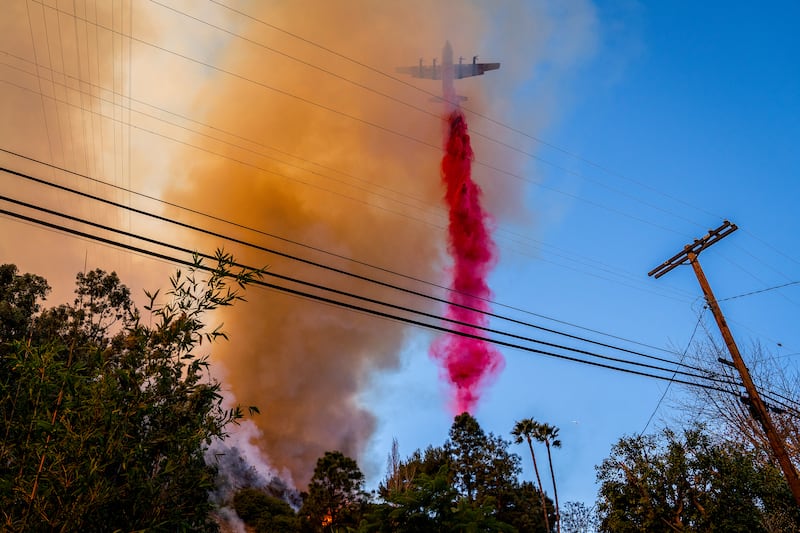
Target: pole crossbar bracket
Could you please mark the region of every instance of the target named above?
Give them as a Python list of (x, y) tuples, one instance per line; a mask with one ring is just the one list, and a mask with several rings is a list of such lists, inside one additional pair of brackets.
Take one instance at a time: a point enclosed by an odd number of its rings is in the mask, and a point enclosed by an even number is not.
[(729, 235), (738, 229), (737, 225), (725, 220), (721, 226), (713, 230), (709, 230), (708, 234), (690, 244), (685, 245), (683, 250), (657, 267), (650, 271), (648, 275), (657, 279), (678, 266), (689, 262), (689, 254), (696, 256), (703, 250), (709, 247), (723, 238)]

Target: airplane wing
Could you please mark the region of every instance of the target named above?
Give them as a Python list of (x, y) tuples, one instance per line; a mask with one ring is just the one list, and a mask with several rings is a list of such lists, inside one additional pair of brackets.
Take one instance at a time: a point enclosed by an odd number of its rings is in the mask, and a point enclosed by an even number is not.
[(474, 63), (464, 64), (461, 63), (453, 65), (454, 71), (454, 78), (459, 79), (472, 76), (483, 75), (486, 71), (497, 70), (500, 68), (500, 63)]
[(435, 65), (423, 65), (407, 67), (397, 67), (396, 70), (399, 73), (409, 74), (416, 78), (420, 78), (438, 80), (442, 79), (442, 67), (439, 65), (433, 64)]

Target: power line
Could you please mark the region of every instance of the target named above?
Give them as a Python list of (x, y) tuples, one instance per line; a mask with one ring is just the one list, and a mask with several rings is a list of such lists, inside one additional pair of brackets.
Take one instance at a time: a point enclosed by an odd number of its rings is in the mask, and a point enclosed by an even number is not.
[[(627, 373), (644, 377), (669, 381), (671, 378), (646, 372), (583, 359), (567, 355), (486, 337), (466, 331), (436, 325), (378, 310), (263, 281), (258, 279), (253, 284), (295, 296), (313, 300), (380, 317), (440, 332), (488, 342), (499, 346), (593, 366)], [(1, 214), (46, 227), (51, 230), (67, 233), (126, 250), (186, 266), (197, 266), (193, 262), (92, 234), (6, 210), (0, 209)], [(676, 383), (723, 392), (727, 390), (711, 384), (695, 381), (671, 379)], [(667, 372), (669, 369), (592, 354), (593, 356), (626, 364), (641, 366)], [(206, 254), (197, 254), (188, 250), (175, 247), (177, 250), (213, 260), (214, 256)], [(696, 379), (712, 381), (720, 381), (709, 377), (683, 373)], [(458, 325), (467, 325), (470, 329), (478, 327), (450, 320)], [(237, 264), (235, 266), (247, 269), (253, 269), (245, 265)], [(440, 320), (449, 320), (443, 317), (434, 317)], [(209, 267), (201, 267), (205, 270), (213, 270)], [(119, 233), (126, 233), (111, 229)], [(159, 243), (163, 246), (172, 246)]]
[[(86, 124), (86, 113), (84, 107), (84, 92), (80, 90), (81, 127), (82, 125), (83, 141), (89, 149), (83, 151), (85, 170), (87, 174), (91, 173), (90, 168), (90, 160), (95, 166), (95, 174), (97, 174), (96, 169), (96, 158), (94, 142), (94, 136), (90, 142)], [(72, 17), (72, 26), (76, 41), (75, 51), (77, 60), (78, 72), (82, 74), (83, 72), (84, 61), (82, 57), (81, 48), (78, 35), (78, 26), (77, 19)], [(87, 73), (91, 76), (88, 66), (89, 57), (88, 40), (88, 32), (86, 35), (86, 53)], [(51, 77), (54, 77), (52, 70), (51, 71)], [(76, 10), (74, 2), (72, 7)], [(64, 70), (66, 74), (66, 67), (64, 64)], [(88, 116), (91, 121), (91, 115)]]
[[(654, 409), (647, 421), (644, 427), (639, 433), (640, 436), (644, 434), (666, 396), (670, 386), (674, 382), (670, 379)], [(696, 334), (704, 313), (702, 311), (698, 313), (698, 319), (694, 327), (686, 346), (681, 355), (679, 365), (683, 364), (683, 361), (689, 349)], [(675, 378), (677, 373), (678, 372), (674, 372), (671, 378)]]
[[(321, 187), (275, 171), (271, 170), (265, 168), (241, 159), (237, 159), (230, 156), (209, 150), (187, 142), (175, 138), (153, 130), (134, 125), (131, 127), (133, 127), (142, 131), (165, 138), (208, 153), (213, 154), (244, 165), (249, 166), (261, 171), (266, 172), (310, 186), (315, 187), (330, 193), (338, 195), (351, 200), (367, 204), (389, 212), (416, 220), (420, 221), (422, 220), (408, 215), (385, 207), (376, 205), (332, 190)], [(636, 289), (655, 294), (662, 297), (675, 298), (664, 293), (654, 291), (649, 287), (645, 288), (638, 286), (633, 286), (618, 279), (613, 279), (591, 272), (586, 272), (585, 270), (575, 269), (580, 272), (605, 280), (629, 286)], [(611, 273), (621, 278), (632, 277), (631, 274), (622, 275), (606, 269), (601, 269)], [(6, 83), (28, 90), (28, 89), (17, 85), (11, 82), (4, 80), (0, 80)], [(438, 226), (427, 221), (421, 221), (425, 223), (441, 229), (443, 226)], [(212, 137), (213, 140), (227, 144), (231, 144), (226, 141)], [(309, 170), (302, 167), (295, 167), (317, 175), (318, 173)], [(548, 259), (538, 258), (541, 260), (547, 262), (551, 262), (555, 264), (559, 264)], [(236, 145), (231, 145), (244, 150), (251, 151), (249, 149)], [(252, 152), (262, 157), (271, 158), (264, 154)], [(192, 130), (187, 130), (193, 133), (205, 136), (206, 135)], [(540, 245), (553, 246), (541, 242), (535, 241)], [(157, 117), (143, 113), (146, 116), (158, 119)], [(580, 262), (570, 258), (565, 259), (578, 263)], [(294, 167), (291, 163), (280, 161), (283, 164), (287, 164)], [(188, 129), (183, 126), (172, 124), (183, 129)], [(673, 288), (669, 289), (678, 292), (683, 292)], [(394, 198), (384, 197), (396, 201), (398, 201)], [(638, 282), (638, 279), (633, 279), (632, 281)], [(503, 231), (515, 234), (504, 229)], [(520, 253), (524, 253), (521, 250), (516, 250)], [(173, 114), (172, 112), (167, 111), (165, 112)], [(596, 260), (589, 260), (596, 263)], [(663, 350), (660, 347), (655, 349)], [(97, 113), (93, 111), (89, 111), (92, 113)], [(141, 111), (137, 111), (137, 113), (142, 113)], [(66, 104), (71, 105), (67, 101)], [(291, 156), (295, 158), (299, 156)], [(522, 236), (522, 237), (527, 239), (527, 237)]]
[[(328, 70), (298, 59), (293, 56), (284, 53), (247, 38), (218, 26), (193, 16), (184, 12), (165, 5), (155, 1), (156, 0), (150, 0), (153, 2), (166, 8), (179, 13), (187, 17), (191, 18), (209, 26), (246, 40), (253, 43), (266, 48), (271, 51), (285, 55), (285, 56), (301, 62), (311, 67), (316, 68), (332, 75), (351, 82), (353, 81), (347, 78), (333, 73)], [(555, 189), (539, 183), (530, 182), (537, 186), (542, 187), (553, 190), (556, 192), (587, 201), (600, 208), (607, 209), (627, 217), (632, 217), (630, 214), (617, 210), (606, 205), (591, 201), (566, 192)], [(191, 61), (199, 62), (195, 60), (182, 55), (154, 44), (139, 40), (139, 41), (170, 53), (178, 55), (179, 57), (183, 57)], [(240, 77), (249, 81), (253, 83), (259, 84), (259, 82), (255, 82), (253, 79), (247, 78), (234, 74), (231, 75)], [(103, 28), (116, 33), (121, 33), (111, 28)], [(384, 93), (377, 92), (380, 94), (389, 98), (393, 98), (391, 96)], [(65, 13), (77, 18), (77, 14), (73, 14), (66, 11)], [(206, 63), (200, 62), (211, 68), (218, 68)], [(638, 219), (637, 217), (633, 217), (637, 219), (646, 223), (650, 223), (643, 219)], [(537, 156), (527, 153), (527, 155), (531, 157), (536, 158)], [(359, 85), (369, 90), (373, 90), (370, 88), (365, 86)], [(500, 143), (505, 144), (495, 139), (489, 139)], [(435, 116), (437, 116), (424, 110), (420, 110)], [(568, 169), (562, 169), (568, 172), (572, 172)], [(522, 179), (526, 179), (520, 176), (514, 176)], [(86, 22), (90, 22), (85, 19), (80, 19)], [(641, 199), (633, 198), (638, 201), (642, 201)], [(500, 169), (496, 169), (502, 172), (506, 172)], [(225, 142), (218, 139), (215, 139), (221, 142)], [(128, 38), (132, 38), (131, 36), (127, 36)], [(221, 71), (228, 73), (228, 71)], [(285, 162), (281, 162), (285, 164)]]
[[(760, 394), (776, 405), (780, 405), (796, 416), (800, 414), (796, 408), (789, 405), (785, 402), (789, 402), (795, 406), (800, 406), (800, 402), (795, 398), (788, 397), (777, 392), (766, 389), (759, 384), (759, 390)], [(714, 355), (719, 353), (723, 350), (716, 342), (711, 334), (706, 327), (705, 323), (701, 323), (707, 338), (710, 340)], [(728, 375), (726, 371), (730, 366), (725, 363), (722, 367), (725, 376)], [(739, 395), (739, 391), (731, 391), (731, 394)], [(723, 361), (718, 358), (718, 361)]]
[(800, 265), (800, 260), (797, 259), (788, 255), (766, 241), (760, 238), (756, 235), (749, 231), (745, 229), (743, 231), (768, 248), (796, 264)]
[[(646, 184), (613, 171), (599, 164), (545, 140), (474, 110), (466, 106), (461, 105), (462, 109), (474, 115), (532, 140), (540, 144), (556, 150), (575, 159), (590, 165), (610, 175), (616, 176), (658, 193), (670, 199), (707, 214), (720, 218), (719, 216), (686, 202), (679, 198), (673, 197)], [(265, 21), (250, 14), (227, 5), (217, 0), (208, 0), (211, 2), (260, 24), (285, 34), (382, 76), (400, 84), (404, 85), (431, 97), (440, 98), (439, 94), (421, 88), (401, 78), (392, 75), (316, 42), (312, 40)]]
[[(365, 276), (349, 272), (290, 254), (222, 234), (125, 205), (61, 185), (55, 184), (34, 176), (2, 167), (0, 170), (22, 178), (125, 210), (228, 241), (305, 264), (402, 292), (437, 302), (455, 306), (491, 317), (576, 340), (650, 359), (674, 364), (674, 361), (567, 333), (497, 314), (480, 310), (470, 306), (451, 302), (447, 300)], [(588, 354), (592, 353), (526, 337), (507, 333), (501, 331), (465, 323), (460, 325), (482, 329), (488, 332), (514, 337), (520, 339)], [(126, 236), (150, 241), (154, 244), (162, 244), (162, 242), (103, 226), (102, 229), (119, 233), (125, 233)], [(75, 221), (98, 226), (94, 223), (82, 219), (71, 218)], [(21, 202), (4, 196), (0, 196), (4, 200), (20, 204)], [(71, 217), (68, 215), (47, 210), (51, 214), (64, 217)], [(25, 203), (26, 207), (42, 210), (46, 209)], [(639, 365), (643, 363), (630, 363)]]
[[(485, 298), (479, 298), (436, 284), (364, 262), (295, 241), (278, 236), (274, 234), (243, 225), (171, 202), (104, 182), (88, 176), (1, 148), (0, 151), (58, 170), (129, 193), (213, 220), (273, 238), (318, 252), (324, 253), (328, 255), (400, 277), (481, 300), (490, 304), (514, 310), (602, 335), (645, 347), (654, 349), (668, 353), (672, 351), (595, 330), (528, 311), (520, 308), (504, 305)], [(4, 168), (2, 169), (20, 177), (43, 185), (57, 188), (120, 208), (173, 224), (184, 225), (176, 221), (114, 202), (109, 200), (35, 177), (31, 175)], [(213, 236), (230, 240), (236, 240), (219, 234), (212, 234)], [(587, 340), (581, 337), (572, 335), (572, 337), (581, 340)], [(346, 276), (357, 276), (345, 271)], [(541, 328), (547, 331), (556, 332), (547, 328)], [(519, 321), (523, 326), (529, 323)], [(450, 303), (439, 298), (438, 301)], [(265, 247), (264, 251), (271, 251)], [(499, 318), (509, 319), (495, 315)]]
[[(131, 35), (125, 35), (123, 31), (118, 31), (114, 28), (108, 28), (99, 24), (97, 20), (93, 22), (85, 18), (80, 18), (77, 14), (77, 12), (72, 13), (68, 11), (64, 11), (56, 7), (45, 6), (36, 0), (32, 1), (39, 3), (44, 7), (55, 10), (57, 12), (72, 16), (76, 20), (81, 20), (87, 24), (92, 24), (112, 32), (112, 34), (117, 34), (121, 36), (156, 48), (185, 59), (191, 61), (213, 68), (225, 73), (253, 83), (261, 85), (267, 88), (275, 90), (275, 89), (259, 82), (246, 77), (219, 68), (209, 64), (178, 53), (155, 44), (136, 38)], [(294, 37), (305, 41), (329, 52), (340, 56), (350, 61), (388, 77), (394, 80), (416, 88), (415, 86), (404, 82), (396, 77), (390, 76), (377, 69), (375, 69), (357, 61), (352, 58), (339, 53), (327, 48), (320, 46), (319, 44), (295, 34), (293, 34), (275, 26), (269, 24), (246, 13), (236, 10), (218, 2), (216, 2), (218, 5), (252, 19), (268, 26), (278, 31), (281, 31)], [(517, 130), (506, 125), (489, 117), (484, 116), (487, 120), (491, 120), (496, 123), (518, 133), (523, 134), (546, 145), (550, 146), (572, 156), (594, 165), (606, 171), (608, 170), (590, 161), (557, 146), (532, 136), (524, 132)], [(150, 0), (157, 4), (171, 10), (175, 11), (209, 26), (254, 43), (260, 46), (264, 46), (262, 44), (208, 22), (184, 12), (170, 7), (155, 1), (156, 0)], [(612, 208), (604, 204), (599, 204), (566, 192), (553, 189), (557, 192), (580, 199), (601, 208), (610, 210), (629, 218), (633, 218), (642, 222), (659, 227), (661, 227), (646, 220)], [(327, 70), (307, 62), (303, 63), (321, 70), (345, 80), (355, 83), (347, 78), (331, 72)], [(494, 167), (489, 167), (500, 172), (505, 173), (524, 180), (525, 178)], [(333, 112), (342, 114), (337, 110), (323, 106), (321, 106)], [(287, 54), (283, 55), (299, 61), (303, 61)], [(277, 53), (284, 53), (268, 47), (266, 48)], [(385, 93), (377, 93), (390, 98), (394, 98), (390, 95), (386, 95)], [(549, 187), (534, 182), (530, 182), (538, 186)], [(680, 218), (680, 216), (675, 214), (674, 212), (668, 211), (672, 215)], [(490, 138), (490, 140), (504, 144), (496, 139)], [(539, 157), (532, 154), (526, 154), (533, 158)], [(344, 115), (357, 120), (361, 120), (346, 114)], [(308, 104), (320, 105), (316, 103), (307, 101)], [(366, 89), (374, 91), (374, 90), (366, 86), (362, 86)], [(662, 228), (671, 231), (675, 231), (670, 228)], [(643, 201), (638, 198), (633, 198), (639, 201)], [(395, 133), (403, 135), (393, 130), (391, 130)], [(585, 178), (587, 177), (579, 174), (577, 174)], [(509, 146), (510, 148), (515, 149), (514, 147)], [(569, 169), (564, 169), (565, 171), (569, 171)], [(636, 180), (630, 180), (637, 183)], [(289, 95), (293, 97), (297, 95)], [(379, 124), (377, 127), (381, 127)], [(370, 123), (372, 125), (376, 124)]]
[[(85, 21), (83, 22), (89, 22), (85, 20), (87, 19), (82, 19), (80, 19)], [(121, 36), (122, 34), (122, 32), (116, 32), (119, 33)], [(77, 14), (76, 16), (76, 21), (77, 19)], [(113, 28), (112, 31), (114, 31)], [(95, 23), (96, 25), (96, 20)], [(147, 43), (150, 44), (152, 43)], [(60, 10), (59, 12), (61, 12)], [(99, 28), (99, 25), (98, 26)]]
[[(72, 123), (72, 114), (68, 112), (67, 115), (67, 127), (69, 131), (69, 135), (67, 137), (69, 140), (70, 150), (72, 157), (73, 164), (77, 165), (77, 159), (75, 147), (75, 140), (74, 129)], [(57, 41), (59, 44), (58, 49), (62, 68), (66, 69), (64, 54), (64, 47), (60, 45), (63, 41), (61, 29), (61, 17), (56, 16)], [(50, 58), (50, 51), (51, 43), (49, 37), (47, 37), (47, 26), (46, 17), (44, 18), (45, 30), (49, 58), (52, 65), (52, 58)]]
[(724, 298), (718, 300), (719, 302), (731, 300), (745, 297), (766, 292), (770, 291), (775, 290), (789, 286), (796, 285), (800, 284), (800, 281), (793, 281), (787, 283), (758, 290), (753, 291)]
[(30, 37), (31, 38), (34, 60), (37, 71), (36, 76), (39, 89), (41, 109), (45, 126), (45, 130), (47, 137), (47, 144), (49, 153), (51, 160), (54, 160), (52, 144), (52, 138), (49, 125), (49, 121), (47, 119), (47, 114), (44, 102), (44, 95), (41, 83), (42, 79), (38, 74), (38, 65), (39, 61), (36, 49), (36, 42), (34, 38), (33, 27), (29, 3), (26, 1), (26, 11)]
[[(602, 332), (599, 333), (606, 335), (608, 335)], [(545, 317), (548, 318), (550, 317)], [(524, 311), (523, 310), (523, 312), (524, 312)], [(659, 349), (660, 349), (660, 348), (659, 347)]]
[[(766, 286), (767, 284), (764, 280), (755, 274), (746, 269), (726, 256), (722, 254), (720, 254), (721, 257), (733, 265), (752, 278), (760, 284)], [(782, 298), (788, 302), (796, 306), (800, 307), (800, 304), (799, 304), (788, 297), (783, 293), (779, 293)], [(764, 290), (772, 290), (772, 288), (768, 288)]]

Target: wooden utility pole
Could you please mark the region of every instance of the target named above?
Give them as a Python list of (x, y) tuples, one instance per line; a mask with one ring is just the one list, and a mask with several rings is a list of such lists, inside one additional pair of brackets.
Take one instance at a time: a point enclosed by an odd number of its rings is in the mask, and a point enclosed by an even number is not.
[(776, 430), (766, 406), (759, 395), (723, 315), (698, 260), (698, 253), (737, 230), (737, 226), (725, 220), (723, 225), (714, 230), (710, 230), (707, 235), (685, 246), (683, 251), (663, 263), (647, 274), (657, 279), (678, 266), (688, 262), (693, 268), (708, 305), (714, 316), (723, 338), (733, 360), (733, 364), (739, 373), (752, 406), (751, 414), (762, 427), (772, 450), (787, 480), (797, 505), (800, 507), (800, 478), (786, 450), (785, 444)]

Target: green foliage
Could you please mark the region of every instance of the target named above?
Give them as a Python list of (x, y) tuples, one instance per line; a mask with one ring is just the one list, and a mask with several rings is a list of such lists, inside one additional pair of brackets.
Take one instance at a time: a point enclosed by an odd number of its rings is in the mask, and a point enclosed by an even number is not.
[(367, 502), (367, 496), (363, 489), (365, 479), (356, 462), (338, 451), (327, 452), (318, 459), (309, 487), (308, 493), (299, 514), (304, 521), (304, 529), (308, 531), (345, 531), (358, 525)]
[(519, 488), (517, 478), (521, 471), (520, 456), (508, 452), (509, 443), (500, 437), (485, 433), (480, 427), (476, 419), (466, 412), (456, 417), (450, 431), (449, 438), (444, 447), (449, 456), (454, 474), (454, 485), (464, 500), (477, 508), (491, 509), (492, 516), (502, 520), (511, 508)]
[(298, 517), (289, 505), (279, 498), (272, 496), (261, 490), (252, 488), (245, 488), (235, 493), (233, 502), (234, 508), (241, 519), (257, 533), (293, 533), (299, 531), (300, 525)]
[(748, 532), (769, 531), (768, 526), (778, 515), (797, 525), (800, 516), (785, 482), (774, 465), (760, 463), (755, 456), (728, 442), (713, 443), (701, 427), (692, 427), (680, 436), (670, 430), (664, 430), (660, 436), (645, 436), (622, 438), (612, 449), (612, 454), (597, 469), (601, 485), (598, 504), (601, 531), (707, 531)]
[(522, 532), (545, 531), (538, 491), (529, 483), (519, 483), (517, 479), (520, 472), (520, 457), (508, 452), (508, 441), (484, 432), (476, 420), (466, 412), (455, 418), (448, 440), (442, 447), (429, 447), (424, 452), (416, 451), (405, 461), (390, 460), (391, 471), (378, 490), (383, 502), (371, 506), (359, 530), (367, 532), (464, 531), (518, 531)]
[(6, 341), (22, 339), (29, 330), (33, 318), (40, 310), (39, 300), (43, 300), (51, 290), (45, 279), (31, 274), (18, 275), (16, 265), (6, 264), (0, 266), (0, 339), (5, 339)]
[(561, 527), (563, 533), (590, 533), (596, 531), (598, 526), (597, 514), (594, 508), (590, 508), (581, 502), (570, 501), (565, 503), (561, 511)]
[(206, 465), (202, 454), (213, 438), (224, 438), (226, 425), (242, 417), (240, 409), (222, 409), (219, 384), (207, 377), (208, 358), (195, 352), (202, 342), (225, 335), (218, 328), (208, 332), (201, 318), (205, 312), (241, 299), (238, 290), (230, 287), (231, 278), (242, 288), (261, 271), (232, 272), (233, 257), (218, 251), (214, 268), (205, 267), (198, 258), (185, 277), (180, 271), (172, 277), (168, 303), (158, 303), (157, 293), (148, 296), (152, 325), (144, 326), (126, 288), (115, 275), (96, 270), (77, 276), (75, 302), (39, 312), (36, 300), (47, 293), (46, 281), (33, 275), (18, 276), (13, 264), (0, 267), (0, 411), (3, 421), (0, 445), (0, 520), (7, 531), (66, 530), (70, 531), (157, 530), (214, 530), (208, 493), (214, 486), (215, 470)]
[(431, 474), (425, 472), (425, 467), (421, 468), (408, 483), (404, 490), (392, 491), (386, 494), (383, 504), (378, 504), (371, 507), (365, 521), (362, 525), (362, 530), (379, 532), (450, 531), (456, 511), (454, 504), (458, 499), (458, 494), (452, 483), (452, 477), (447, 466), (442, 466), (438, 471)]

